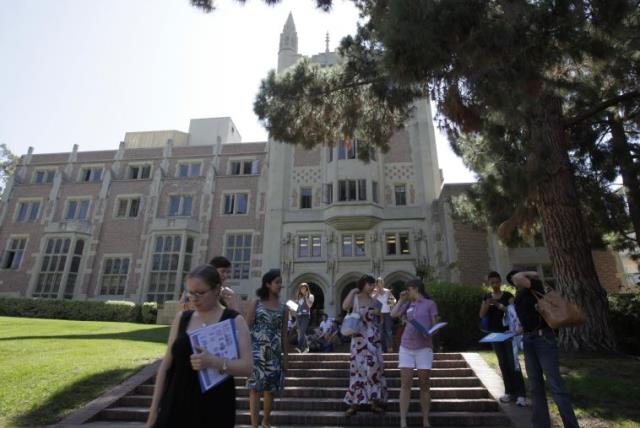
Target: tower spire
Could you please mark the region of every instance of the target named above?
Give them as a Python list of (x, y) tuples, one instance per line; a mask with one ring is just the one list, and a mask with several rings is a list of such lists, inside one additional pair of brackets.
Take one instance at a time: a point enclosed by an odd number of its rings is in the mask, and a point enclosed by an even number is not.
[(278, 55), (278, 72), (280, 72), (292, 65), (298, 60), (298, 41), (296, 29), (292, 14), (290, 11), (282, 32), (280, 35), (280, 41)]
[(330, 38), (328, 30), (326, 33), (325, 43), (326, 41), (326, 47), (325, 52), (328, 53), (329, 53), (329, 46)]

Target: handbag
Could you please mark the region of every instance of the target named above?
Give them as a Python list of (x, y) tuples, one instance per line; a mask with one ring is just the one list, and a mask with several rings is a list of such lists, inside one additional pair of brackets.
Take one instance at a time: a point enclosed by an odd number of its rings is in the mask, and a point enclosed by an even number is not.
[(532, 291), (537, 301), (537, 309), (548, 325), (553, 329), (564, 327), (577, 326), (582, 324), (586, 321), (586, 317), (579, 309), (576, 304), (566, 299), (556, 290), (552, 290), (544, 294), (533, 289)]
[(358, 300), (357, 295), (354, 298), (354, 304), (350, 313), (346, 315), (342, 323), (340, 332), (344, 336), (351, 336), (356, 333), (360, 331), (360, 329), (362, 322), (360, 313), (355, 311), (356, 308), (358, 308)]

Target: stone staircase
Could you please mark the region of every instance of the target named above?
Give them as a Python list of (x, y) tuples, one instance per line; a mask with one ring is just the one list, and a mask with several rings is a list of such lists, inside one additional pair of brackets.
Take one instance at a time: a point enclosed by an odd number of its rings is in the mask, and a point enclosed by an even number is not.
[[(364, 408), (348, 419), (344, 413), (347, 407), (342, 401), (348, 384), (349, 354), (312, 354), (291, 354), (286, 388), (274, 404), (271, 419), (273, 427), (345, 427), (349, 426), (370, 427), (399, 427), (399, 410), (398, 405), (400, 382), (400, 373), (397, 367), (397, 354), (385, 354), (385, 371), (389, 392), (389, 398), (384, 415), (376, 415)], [(459, 353), (443, 353), (435, 355), (431, 379), (431, 403), (430, 421), (433, 426), (454, 427), (493, 427), (510, 426), (510, 421)], [(98, 414), (89, 425), (111, 426), (124, 425), (129, 426), (136, 422), (146, 421), (153, 391), (153, 377)], [(244, 386), (244, 379), (236, 379), (237, 391), (237, 427), (250, 426), (248, 391)], [(415, 378), (408, 420), (409, 426), (421, 426), (422, 420), (418, 401), (419, 391)]]

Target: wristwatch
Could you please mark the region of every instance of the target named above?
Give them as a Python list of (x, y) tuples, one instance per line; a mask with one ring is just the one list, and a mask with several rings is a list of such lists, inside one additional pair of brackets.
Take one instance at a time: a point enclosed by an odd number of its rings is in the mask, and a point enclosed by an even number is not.
[(222, 369), (221, 367), (220, 372), (222, 373), (226, 373), (228, 367), (227, 366), (227, 360), (225, 359), (223, 359)]

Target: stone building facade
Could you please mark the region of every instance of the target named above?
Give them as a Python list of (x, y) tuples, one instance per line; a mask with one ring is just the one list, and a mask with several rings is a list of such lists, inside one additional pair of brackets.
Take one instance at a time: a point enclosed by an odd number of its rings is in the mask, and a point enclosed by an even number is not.
[[(16, 174), (10, 181), (0, 203), (0, 295), (62, 298), (169, 302), (179, 297), (186, 272), (216, 255), (226, 255), (234, 264), (228, 285), (245, 298), (252, 299), (263, 273), (270, 268), (281, 268), (288, 298), (300, 282), (309, 282), (316, 297), (316, 308), (332, 315), (339, 314), (342, 299), (363, 273), (383, 277), (389, 286), (397, 285), (421, 270), (430, 268), (442, 281), (480, 283), (490, 268), (505, 272), (515, 266), (536, 268), (547, 278), (552, 278), (548, 255), (544, 247), (506, 248), (492, 235), (453, 221), (447, 201), (450, 195), (462, 191), (465, 185), (443, 185), (436, 152), (432, 115), (428, 101), (417, 102), (414, 116), (393, 138), (390, 153), (373, 152), (370, 163), (358, 159), (356, 145), (320, 146), (311, 151), (274, 141), (243, 143), (231, 118), (194, 119), (187, 131), (128, 132), (117, 150), (82, 152), (76, 146), (68, 153), (34, 154), (32, 149), (21, 158)], [(294, 19), (289, 16), (280, 39), (277, 70), (282, 71), (299, 60)], [(597, 268), (608, 289), (616, 290), (622, 278), (618, 259), (614, 253), (596, 253)], [(339, 56), (328, 50), (311, 58), (327, 67), (339, 61)]]

